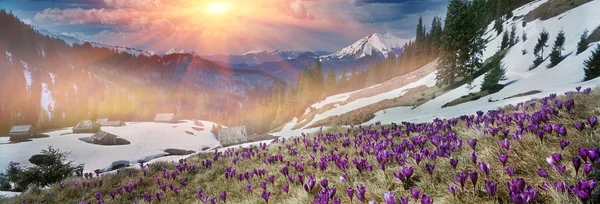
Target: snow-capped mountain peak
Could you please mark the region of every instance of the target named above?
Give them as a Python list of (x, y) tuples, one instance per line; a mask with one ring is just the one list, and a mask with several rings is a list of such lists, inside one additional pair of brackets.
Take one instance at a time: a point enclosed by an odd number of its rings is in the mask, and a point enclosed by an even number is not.
[(409, 40), (396, 37), (395, 35), (389, 32), (381, 34), (379, 33), (375, 33), (361, 39), (353, 44), (325, 57), (328, 58), (347, 58), (349, 57), (357, 59), (362, 57), (376, 55), (380, 55), (383, 57), (387, 57), (390, 52), (397, 52), (401, 50), (406, 42)]

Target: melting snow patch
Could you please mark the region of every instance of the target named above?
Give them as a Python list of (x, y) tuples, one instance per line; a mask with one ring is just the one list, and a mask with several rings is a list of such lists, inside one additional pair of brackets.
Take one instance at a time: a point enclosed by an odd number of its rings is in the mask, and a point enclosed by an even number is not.
[(26, 82), (26, 89), (29, 90), (29, 89), (32, 84), (32, 75), (30, 71), (29, 70), (28, 64), (25, 62), (21, 61), (22, 65), (25, 69), (23, 71)]
[(42, 83), (41, 86), (42, 86), (41, 101), (41, 107), (45, 110), (47, 114), (49, 119), (52, 117), (51, 112), (54, 108), (55, 102), (52, 96), (52, 92), (48, 89), (48, 87), (46, 83)]

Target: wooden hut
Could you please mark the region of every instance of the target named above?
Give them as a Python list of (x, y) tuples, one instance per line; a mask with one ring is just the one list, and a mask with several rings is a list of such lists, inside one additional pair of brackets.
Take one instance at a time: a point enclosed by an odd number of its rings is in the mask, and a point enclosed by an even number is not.
[(100, 129), (100, 125), (97, 123), (90, 120), (81, 120), (77, 125), (72, 128), (74, 134), (75, 133), (97, 133)]
[(10, 138), (10, 140), (27, 139), (27, 138), (32, 137), (36, 135), (36, 131), (34, 127), (31, 125), (20, 125), (18, 126), (13, 126), (10, 130), (9, 134)]
[(248, 141), (247, 131), (245, 126), (236, 126), (238, 127), (223, 128), (218, 131), (218, 134), (217, 139), (221, 144), (223, 146), (242, 143)]
[(154, 122), (161, 123), (172, 123), (176, 122), (175, 119), (175, 115), (172, 113), (165, 113), (163, 114), (156, 114), (155, 119), (154, 117)]
[(91, 137), (93, 138), (92, 139), (94, 144), (107, 145), (116, 145), (117, 143), (117, 136), (103, 131), (99, 131)]

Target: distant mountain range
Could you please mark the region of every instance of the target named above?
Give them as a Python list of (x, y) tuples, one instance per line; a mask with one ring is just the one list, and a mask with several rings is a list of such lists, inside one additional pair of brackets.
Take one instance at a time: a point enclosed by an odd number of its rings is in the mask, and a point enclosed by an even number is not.
[(336, 73), (339, 77), (345, 68), (350, 72), (353, 68), (358, 71), (366, 69), (373, 61), (381, 60), (391, 55), (396, 56), (402, 52), (404, 44), (410, 40), (399, 38), (389, 32), (383, 34), (375, 33), (361, 39), (347, 47), (333, 53), (321, 51), (315, 52), (281, 51), (277, 50), (273, 51), (253, 51), (240, 55), (220, 55), (204, 56), (202, 57), (222, 65), (239, 69), (252, 70), (259, 70), (267, 73), (289, 82), (295, 82), (299, 71), (304, 68), (313, 66), (318, 56), (321, 60), (325, 71), (332, 67), (336, 69)]
[[(358, 40), (354, 43), (335, 52), (321, 51), (313, 51), (273, 50), (253, 50), (243, 54), (231, 55), (224, 54), (210, 55), (203, 55), (200, 57), (214, 62), (219, 65), (244, 70), (254, 70), (261, 71), (288, 82), (295, 82), (298, 74), (303, 68), (312, 67), (315, 63), (317, 58), (321, 58), (322, 63), (325, 71), (329, 70), (332, 66), (339, 77), (345, 68), (348, 72), (354, 69), (358, 71), (364, 70), (375, 61), (384, 59), (391, 55), (396, 56), (402, 52), (404, 45), (411, 39), (406, 39), (400, 38), (389, 32), (386, 33), (375, 33)], [(143, 55), (147, 56), (158, 55), (184, 54), (193, 56), (198, 55), (193, 51), (186, 51), (182, 49), (173, 48), (163, 53), (157, 53), (150, 51), (145, 51), (132, 48), (92, 43), (93, 47), (102, 47), (111, 49), (120, 53), (126, 52), (132, 55)], [(41, 28), (36, 28), (38, 32), (64, 40), (70, 44), (81, 44), (85, 42), (69, 36), (53, 33)]]

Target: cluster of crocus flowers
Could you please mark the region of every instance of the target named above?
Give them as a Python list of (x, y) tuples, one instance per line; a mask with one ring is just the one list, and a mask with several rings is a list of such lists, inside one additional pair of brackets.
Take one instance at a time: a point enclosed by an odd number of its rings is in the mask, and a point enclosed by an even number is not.
[[(212, 154), (212, 158), (200, 160), (201, 168), (208, 169), (226, 164), (228, 168), (217, 168), (219, 179), (240, 183), (241, 191), (210, 192), (211, 196), (203, 190), (198, 190), (198, 198), (205, 203), (231, 202), (238, 198), (235, 193), (243, 193), (266, 203), (276, 201), (291, 190), (304, 191), (317, 203), (341, 203), (342, 199), (373, 203), (377, 200), (387, 203), (408, 203), (410, 199), (424, 203), (432, 203), (433, 199), (427, 188), (418, 189), (419, 182), (433, 182), (448, 177), (441, 174), (449, 164), (453, 173), (451, 181), (446, 181), (449, 195), (459, 197), (472, 190), (474, 196), (484, 189), (489, 199), (497, 200), (499, 196), (506, 196), (505, 191), (496, 186), (505, 183), (508, 187), (508, 198), (501, 199), (519, 203), (532, 203), (538, 196), (537, 186), (543, 190), (553, 188), (560, 192), (565, 192), (586, 202), (591, 198), (591, 193), (597, 184), (589, 175), (597, 162), (600, 149), (595, 147), (572, 147), (579, 143), (572, 135), (588, 137), (588, 133), (595, 136), (596, 116), (580, 119), (572, 124), (558, 123), (554, 119), (562, 114), (573, 114), (579, 107), (573, 99), (562, 100), (554, 94), (537, 101), (523, 102), (504, 110), (479, 111), (475, 114), (446, 119), (435, 119), (430, 123), (417, 124), (405, 122), (383, 126), (379, 123), (367, 126), (353, 126), (347, 132), (331, 133), (318, 132), (313, 137), (303, 134), (299, 137), (275, 140), (272, 144), (261, 143), (258, 147), (230, 149)], [(140, 172), (145, 176), (131, 175), (123, 187), (107, 192), (98, 191), (93, 197), (100, 202), (107, 194), (112, 198), (135, 191), (149, 183), (155, 184), (160, 188), (159, 192), (145, 192), (140, 201), (155, 202), (171, 196), (185, 197), (179, 194), (187, 193), (191, 182), (195, 182), (187, 173), (196, 171), (197, 166), (182, 158), (174, 169), (164, 169), (157, 178), (146, 177), (151, 170), (142, 165)], [(522, 139), (527, 137), (538, 138), (543, 145), (553, 145), (553, 154), (545, 155), (547, 164), (537, 169), (525, 169), (529, 174), (538, 175), (543, 178), (541, 184), (531, 182), (531, 187), (521, 177), (524, 169), (515, 170), (520, 159), (518, 151), (523, 148)], [(402, 185), (408, 192), (403, 197), (390, 192), (375, 194), (367, 192), (367, 186), (361, 180), (375, 173), (382, 173), (387, 177), (392, 175), (397, 178), (390, 181)], [(102, 185), (101, 181), (94, 180), (94, 173), (85, 173), (86, 180), (74, 182), (73, 186), (85, 189)], [(480, 134), (475, 136), (458, 134), (455, 130), (460, 121)], [(558, 174), (566, 178), (570, 169), (571, 162), (575, 173), (571, 186), (565, 180), (556, 180)], [(246, 169), (246, 159), (264, 166)], [(588, 94), (590, 89), (578, 90), (569, 94)], [(337, 187), (347, 190), (336, 197)], [(495, 148), (491, 157), (487, 148)], [(432, 179), (422, 179), (423, 174), (429, 175)], [(61, 189), (68, 188), (68, 184), (60, 184)], [(449, 162), (440, 162), (439, 158), (449, 159)], [(576, 149), (578, 154), (571, 157)], [(274, 149), (269, 145), (278, 145)]]

